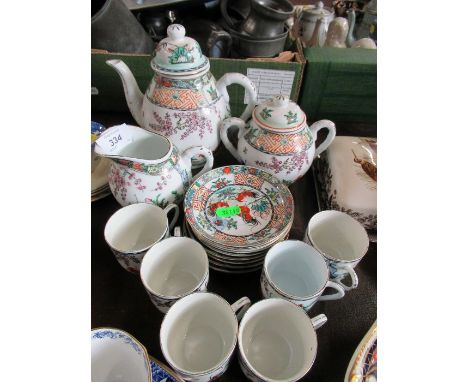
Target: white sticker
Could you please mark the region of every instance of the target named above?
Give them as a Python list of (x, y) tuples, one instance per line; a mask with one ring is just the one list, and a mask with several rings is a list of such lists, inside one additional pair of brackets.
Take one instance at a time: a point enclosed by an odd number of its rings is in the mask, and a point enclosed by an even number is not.
[[(290, 97), (293, 83), (295, 75), (295, 71), (263, 69), (255, 68), (247, 68), (247, 77), (255, 84), (258, 94), (257, 102), (260, 103), (265, 101), (273, 96), (282, 95)], [(248, 97), (246, 93), (244, 96), (244, 104), (248, 104)]]
[(99, 94), (99, 90), (95, 87), (91, 87), (91, 95), (97, 95)]
[(127, 126), (125, 124), (108, 129), (102, 133), (100, 137), (96, 140), (96, 144), (100, 146), (106, 153), (111, 153), (115, 151), (120, 148), (124, 147), (133, 141), (133, 139), (125, 128)]

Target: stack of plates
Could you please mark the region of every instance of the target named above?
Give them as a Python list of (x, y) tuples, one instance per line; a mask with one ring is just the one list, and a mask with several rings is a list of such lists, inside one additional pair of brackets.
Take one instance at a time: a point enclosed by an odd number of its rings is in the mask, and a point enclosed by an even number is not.
[(272, 175), (262, 170), (246, 166), (225, 166), (210, 171), (198, 178), (187, 191), (184, 202), (184, 207), (186, 220), (184, 229), (187, 235), (199, 241), (205, 248), (209, 257), (211, 268), (220, 271), (235, 273), (241, 273), (255, 271), (261, 269), (265, 255), (270, 247), (287, 238), (293, 222), (294, 212), (294, 205), (293, 198), (288, 188), (278, 179)]
[(95, 142), (106, 129), (103, 125), (97, 122), (91, 121), (91, 191), (91, 202), (98, 200), (110, 194), (111, 192), (108, 183), (107, 177), (109, 169), (111, 163), (109, 159), (100, 157), (94, 152)]
[(91, 200), (92, 202), (100, 199), (111, 194), (108, 182), (108, 173), (111, 162), (108, 158), (102, 158), (96, 168), (91, 174)]

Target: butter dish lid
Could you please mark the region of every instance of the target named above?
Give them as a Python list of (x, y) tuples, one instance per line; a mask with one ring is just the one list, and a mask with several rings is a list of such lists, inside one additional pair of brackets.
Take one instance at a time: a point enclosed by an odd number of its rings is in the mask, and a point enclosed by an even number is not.
[(327, 150), (324, 159), (325, 167), (320, 175), (326, 191), (330, 208), (340, 210), (350, 214), (368, 229), (374, 229), (377, 221), (377, 138), (337, 136)]
[(151, 62), (153, 70), (169, 75), (189, 75), (198, 73), (209, 70), (209, 60), (204, 56), (200, 47), (197, 41), (185, 35), (185, 28), (179, 24), (171, 24), (167, 29), (167, 37), (160, 41), (156, 48), (155, 55)]

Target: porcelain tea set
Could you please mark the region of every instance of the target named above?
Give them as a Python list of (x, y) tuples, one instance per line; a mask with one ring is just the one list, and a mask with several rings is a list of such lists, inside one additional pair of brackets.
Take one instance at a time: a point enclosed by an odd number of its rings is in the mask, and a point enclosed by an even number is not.
[[(225, 373), (237, 345), (239, 362), (245, 375), (252, 381), (294, 381), (303, 377), (312, 367), (317, 351), (316, 330), (328, 320), (322, 313), (311, 320), (307, 313), (317, 301), (340, 299), (349, 290), (359, 286), (354, 268), (367, 252), (369, 242), (366, 231), (355, 219), (340, 211), (322, 211), (311, 218), (303, 241), (287, 240), (294, 218), (294, 201), (288, 186), (306, 173), (315, 158), (328, 147), (335, 137), (335, 127), (332, 121), (322, 120), (308, 126), (304, 112), (286, 97), (277, 96), (255, 107), (256, 92), (252, 83), (244, 75), (228, 73), (217, 82), (209, 72), (209, 61), (201, 52), (196, 41), (184, 35), (183, 27), (174, 23), (168, 29), (169, 37), (161, 41), (151, 64), (156, 73), (145, 95), (140, 92), (132, 75), (123, 62), (112, 60), (108, 63), (116, 69), (122, 78), (129, 107), (140, 127), (121, 124), (102, 131), (94, 143), (94, 153), (110, 161), (108, 176), (110, 190), (122, 207), (109, 218), (104, 231), (105, 239), (120, 265), (129, 272), (138, 274), (151, 301), (165, 316), (160, 329), (161, 348), (166, 360), (181, 378), (190, 381), (210, 381)], [(92, 382), (102, 382), (113, 379), (152, 382), (151, 363), (144, 347), (127, 333), (110, 328), (92, 330), (93, 355)], [(232, 273), (244, 273), (262, 269), (259, 285), (264, 299), (254, 304), (245, 296), (230, 306), (221, 296), (209, 292), (209, 270)], [(230, 118), (229, 103), (226, 86), (237, 82), (245, 87), (250, 100), (241, 118)], [(221, 141), (241, 164), (213, 168), (213, 153)], [(237, 149), (229, 140), (228, 130), (233, 126), (239, 128)], [(327, 138), (315, 149), (318, 131), (324, 128), (328, 130)], [(174, 227), (179, 215), (179, 205), (183, 201), (183, 227)], [(332, 294), (323, 294), (328, 287), (336, 291)], [(202, 167), (194, 176), (191, 169)]]

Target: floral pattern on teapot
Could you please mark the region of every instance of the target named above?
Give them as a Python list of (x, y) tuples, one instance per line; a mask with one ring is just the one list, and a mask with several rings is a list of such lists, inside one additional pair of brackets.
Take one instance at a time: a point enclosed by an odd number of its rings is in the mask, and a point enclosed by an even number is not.
[[(155, 56), (151, 59), (151, 66), (155, 73), (144, 95), (140, 90), (129, 68), (120, 60), (109, 60), (105, 62), (115, 69), (121, 77), (124, 87), (126, 100), (133, 117), (140, 126), (148, 130), (159, 133), (169, 138), (177, 148), (181, 151), (194, 146), (204, 146), (213, 151), (218, 147), (220, 141), (219, 130), (221, 121), (230, 116), (229, 95), (226, 89), (228, 85), (236, 83), (244, 87), (249, 97), (249, 102), (241, 117), (244, 121), (250, 116), (255, 104), (257, 93), (254, 85), (247, 77), (239, 73), (227, 73), (217, 81), (209, 71), (210, 65), (209, 60), (203, 55), (197, 42), (192, 38), (185, 36), (185, 29), (182, 25), (172, 24), (167, 29), (168, 37), (162, 40), (157, 47)], [(202, 158), (194, 158), (197, 166), (203, 163)]]

